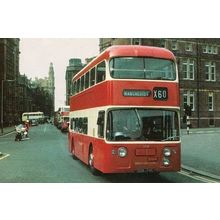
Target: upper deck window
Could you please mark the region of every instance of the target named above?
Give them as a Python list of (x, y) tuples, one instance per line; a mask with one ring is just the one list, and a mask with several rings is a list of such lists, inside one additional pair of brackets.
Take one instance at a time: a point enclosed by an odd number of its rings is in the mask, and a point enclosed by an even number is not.
[(97, 83), (101, 82), (105, 80), (105, 61), (103, 61), (103, 62), (97, 65), (96, 72), (96, 83)]
[(85, 88), (86, 90), (89, 86), (89, 72), (87, 72), (85, 76)]
[(95, 68), (92, 68), (90, 71), (90, 86), (96, 85), (95, 84)]
[(138, 79), (159, 80), (175, 80), (176, 78), (176, 71), (174, 62), (170, 60), (155, 58), (133, 57), (117, 57), (110, 60), (110, 71), (111, 75), (113, 78), (122, 79)]

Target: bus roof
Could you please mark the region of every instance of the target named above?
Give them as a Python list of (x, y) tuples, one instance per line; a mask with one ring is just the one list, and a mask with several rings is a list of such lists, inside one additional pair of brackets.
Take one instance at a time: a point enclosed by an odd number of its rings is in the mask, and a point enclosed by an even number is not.
[(72, 81), (76, 80), (89, 70), (91, 68), (100, 62), (105, 59), (109, 59), (115, 57), (130, 57), (128, 56), (137, 57), (149, 57), (166, 59), (175, 60), (175, 58), (174, 54), (170, 51), (164, 48), (148, 46), (132, 45), (118, 45), (116, 46), (112, 46), (108, 48), (100, 54), (95, 58), (80, 71), (73, 77)]
[(37, 111), (39, 112), (25, 112), (21, 114), (45, 114), (42, 112)]

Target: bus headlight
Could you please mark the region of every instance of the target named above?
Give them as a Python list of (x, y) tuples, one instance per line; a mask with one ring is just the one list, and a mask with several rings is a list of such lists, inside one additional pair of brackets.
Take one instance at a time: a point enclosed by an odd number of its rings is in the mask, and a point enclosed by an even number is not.
[(163, 165), (165, 166), (169, 166), (170, 164), (170, 160), (167, 158), (163, 158)]
[(168, 157), (171, 156), (171, 150), (168, 148), (164, 148), (163, 151), (164, 156)]
[(127, 156), (127, 149), (125, 147), (122, 147), (118, 148), (118, 155), (123, 158), (123, 157)]

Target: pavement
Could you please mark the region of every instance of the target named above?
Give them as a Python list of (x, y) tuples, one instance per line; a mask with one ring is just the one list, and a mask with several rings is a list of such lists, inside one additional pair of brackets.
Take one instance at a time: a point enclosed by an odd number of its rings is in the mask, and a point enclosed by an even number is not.
[[(7, 127), (3, 129), (3, 134), (0, 130), (0, 137), (4, 135), (8, 134), (14, 131), (15, 131), (15, 127)], [(0, 150), (0, 158), (4, 156), (4, 155)]]
[(5, 127), (3, 130), (3, 134), (0, 130), (0, 137), (3, 135), (10, 133), (14, 131), (15, 131), (15, 127), (14, 126), (12, 127)]
[(186, 129), (181, 129), (181, 160), (182, 168), (207, 176), (220, 180), (220, 128), (197, 128), (193, 129), (190, 129), (188, 135)]
[[(195, 129), (190, 129), (188, 135), (186, 129), (181, 129), (181, 163), (182, 168), (207, 176), (220, 180), (220, 128), (199, 128)], [(4, 129), (4, 134), (0, 133), (0, 137), (15, 131), (15, 127), (8, 127)], [(1, 151), (0, 156), (1, 158)]]

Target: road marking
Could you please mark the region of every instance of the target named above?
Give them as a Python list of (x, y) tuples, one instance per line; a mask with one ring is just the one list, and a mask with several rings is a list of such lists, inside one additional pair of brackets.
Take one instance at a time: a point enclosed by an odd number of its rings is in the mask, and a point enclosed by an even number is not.
[(1, 157), (0, 156), (0, 160), (4, 159), (9, 156), (11, 155), (9, 154), (7, 154), (5, 155)]
[(46, 131), (47, 127), (45, 125), (44, 130), (44, 134)]
[(192, 178), (196, 180), (198, 180), (202, 181), (206, 183), (219, 183), (219, 181), (211, 180), (213, 179), (205, 177), (190, 173), (191, 172), (183, 171), (178, 172), (182, 175)]
[(1, 135), (0, 138), (3, 137), (7, 136), (15, 132), (15, 131), (15, 130), (8, 133)]

